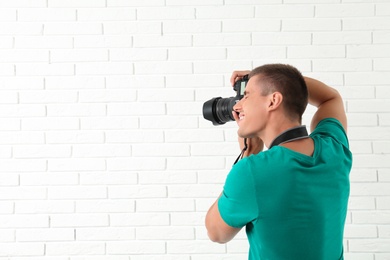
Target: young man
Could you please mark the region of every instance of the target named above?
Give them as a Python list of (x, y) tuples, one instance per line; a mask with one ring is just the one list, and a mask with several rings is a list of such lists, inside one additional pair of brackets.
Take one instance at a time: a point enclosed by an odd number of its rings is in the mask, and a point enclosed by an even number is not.
[[(233, 115), (239, 127), (238, 131), (239, 139), (247, 138), (248, 146), (243, 159), (234, 165), (227, 177), (222, 194), (210, 208), (206, 217), (206, 226), (210, 239), (215, 242), (224, 243), (229, 241), (245, 226), (250, 246), (249, 259), (264, 260), (336, 260), (343, 259), (343, 234), (349, 194), (349, 174), (352, 162), (352, 158), (346, 134), (347, 122), (342, 99), (337, 91), (314, 79), (303, 77), (297, 69), (288, 65), (273, 64), (261, 66), (251, 71), (237, 71), (232, 73), (231, 84), (249, 73), (249, 77), (244, 96), (234, 107)], [(318, 108), (311, 122), (311, 133), (309, 137), (305, 129), (301, 125), (301, 119), (308, 102)], [(262, 152), (263, 144), (269, 148)]]

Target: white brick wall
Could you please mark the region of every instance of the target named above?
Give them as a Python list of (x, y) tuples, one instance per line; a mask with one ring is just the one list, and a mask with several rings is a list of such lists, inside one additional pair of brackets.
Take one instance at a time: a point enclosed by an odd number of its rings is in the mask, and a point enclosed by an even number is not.
[[(390, 2), (386, 0), (206, 0), (5, 0), (0, 3), (0, 260), (147, 260), (151, 259), (170, 260), (245, 259), (248, 246), (243, 232), (233, 241), (225, 245), (214, 244), (208, 240), (203, 224), (206, 211), (220, 192), (226, 175), (238, 151), (235, 123), (216, 127), (202, 118), (202, 103), (213, 96), (233, 96), (228, 80), (233, 69), (249, 69), (265, 63), (282, 62), (295, 65), (306, 75), (316, 77), (337, 88), (344, 97), (349, 120), (350, 144), (355, 156), (351, 179), (351, 195), (344, 242), (346, 260), (390, 260)], [(309, 107), (304, 120), (307, 125), (314, 110)]]

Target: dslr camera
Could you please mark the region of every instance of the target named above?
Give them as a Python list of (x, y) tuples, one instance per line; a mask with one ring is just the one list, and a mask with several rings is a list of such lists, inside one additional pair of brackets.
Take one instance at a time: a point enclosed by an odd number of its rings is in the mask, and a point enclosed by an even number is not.
[(236, 81), (233, 88), (236, 93), (235, 97), (224, 98), (218, 97), (213, 98), (207, 101), (203, 105), (203, 117), (207, 120), (211, 121), (215, 125), (221, 125), (234, 120), (232, 113), (234, 105), (243, 98), (246, 85), (249, 79), (248, 78), (249, 75), (245, 75), (242, 79)]

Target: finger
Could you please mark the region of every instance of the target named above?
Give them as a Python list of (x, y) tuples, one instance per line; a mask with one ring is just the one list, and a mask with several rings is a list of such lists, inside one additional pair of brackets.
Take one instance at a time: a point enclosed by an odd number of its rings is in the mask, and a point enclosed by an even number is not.
[(236, 122), (239, 120), (239, 117), (237, 112), (233, 110), (232, 113), (233, 117)]

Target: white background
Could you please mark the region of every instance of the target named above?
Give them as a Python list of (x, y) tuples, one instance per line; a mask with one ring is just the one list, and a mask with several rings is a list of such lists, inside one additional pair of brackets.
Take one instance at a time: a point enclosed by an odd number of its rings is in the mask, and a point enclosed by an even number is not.
[[(208, 241), (204, 226), (204, 219), (207, 209), (219, 194), (228, 171), (238, 152), (235, 122), (216, 127), (202, 117), (202, 103), (215, 96), (229, 97), (235, 95), (228, 83), (231, 72), (237, 69), (251, 69), (262, 64), (280, 62), (295, 65), (306, 75), (317, 78), (339, 90), (344, 98), (349, 121), (350, 145), (355, 157), (351, 177), (351, 194), (344, 241), (346, 260), (390, 260), (390, 0), (109, 0), (1, 0), (0, 5), (0, 259), (102, 260), (135, 260), (156, 259), (167, 260), (246, 259), (248, 247), (244, 232), (225, 246)], [(304, 120), (307, 125), (314, 110), (309, 106)]]

